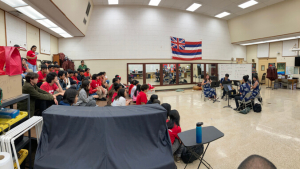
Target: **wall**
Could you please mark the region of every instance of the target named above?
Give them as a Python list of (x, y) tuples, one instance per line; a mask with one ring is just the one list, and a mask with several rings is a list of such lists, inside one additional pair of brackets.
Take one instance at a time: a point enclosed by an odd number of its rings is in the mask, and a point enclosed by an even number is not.
[(228, 26), (226, 21), (198, 14), (171, 9), (136, 6), (94, 6), (93, 11), (87, 32), (85, 37), (72, 38), (66, 39), (59, 39), (59, 51), (63, 52), (74, 60), (83, 58), (88, 59), (171, 59), (170, 36), (184, 38), (188, 41), (203, 41), (203, 51), (202, 55), (203, 59), (214, 60), (229, 60), (233, 57), (245, 58), (246, 54), (245, 47), (231, 44)]
[(0, 46), (4, 46), (6, 45), (5, 30), (5, 24), (4, 20), (5, 22), (4, 18), (6, 17), (4, 17), (5, 13), (4, 15), (5, 12), (1, 10), (0, 11)]
[(300, 16), (300, 12), (299, 8), (300, 4), (300, 0), (285, 0), (285, 1), (257, 10), (253, 12), (248, 13), (229, 20), (228, 23), (232, 43), (237, 42), (251, 40), (261, 38), (274, 36), (293, 33), (300, 32), (300, 21), (299, 23)]
[[(93, 4), (92, 0), (51, 0), (66, 16), (83, 34), (86, 34), (88, 23), (89, 25), (89, 20), (90, 20), (93, 9)], [(89, 16), (86, 15), (86, 11), (88, 4), (89, 1), (91, 4), (90, 13), (89, 11)], [(83, 23), (84, 17), (87, 21), (87, 23), (85, 24)]]

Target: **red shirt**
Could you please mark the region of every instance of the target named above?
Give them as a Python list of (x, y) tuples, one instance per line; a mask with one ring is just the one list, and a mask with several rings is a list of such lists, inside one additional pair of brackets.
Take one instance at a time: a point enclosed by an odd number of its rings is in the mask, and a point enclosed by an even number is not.
[(38, 74), (39, 75), (38, 80), (38, 84), (40, 82), (44, 82), (42, 81), (45, 77), (46, 79), (46, 73), (44, 74), (43, 75), (41, 71), (38, 71), (37, 75)]
[(90, 74), (86, 72), (84, 74), (85, 77), (90, 77)]
[(136, 105), (141, 105), (142, 102), (146, 104), (147, 102), (147, 96), (142, 90), (137, 97), (136, 101)]
[(134, 85), (132, 83), (129, 88), (129, 96), (131, 93), (131, 91)]
[(175, 139), (175, 138), (179, 139), (178, 134), (179, 133), (181, 133), (181, 127), (176, 125), (175, 123), (172, 129), (168, 129), (168, 131), (172, 144), (174, 143)]
[[(34, 59), (28, 59), (27, 62), (28, 62), (32, 65), (36, 65), (36, 63), (37, 57)], [(27, 52), (27, 56), (34, 57), (35, 57), (35, 52), (34, 52), (30, 50), (30, 51)]]
[(23, 66), (22, 67), (22, 72), (25, 73), (27, 69)]
[(113, 85), (113, 84), (109, 87), (108, 91), (110, 91), (112, 89)]
[(96, 90), (98, 89), (92, 89), (92, 87), (90, 87), (89, 93), (92, 94), (98, 91)]
[(55, 72), (57, 75), (59, 71), (55, 71)]
[(112, 102), (113, 102), (115, 97), (116, 97), (118, 93), (116, 92), (115, 92), (112, 97)]
[(94, 89), (98, 87), (99, 85), (99, 84), (96, 80), (92, 80), (91, 84), (91, 88)]
[(53, 95), (54, 94), (54, 90), (55, 92), (58, 88), (59, 87), (55, 84), (54, 83), (51, 87), (50, 84), (48, 82), (44, 82), (40, 87), (40, 89), (41, 89)]
[(76, 80), (77, 85), (79, 81), (75, 75), (71, 77), (75, 82)]
[(102, 81), (100, 79), (96, 81), (98, 84), (98, 86), (102, 86)]

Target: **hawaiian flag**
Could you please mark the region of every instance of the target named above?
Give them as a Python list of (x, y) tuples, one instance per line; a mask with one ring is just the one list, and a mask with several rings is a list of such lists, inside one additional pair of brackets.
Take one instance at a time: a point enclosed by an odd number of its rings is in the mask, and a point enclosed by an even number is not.
[(196, 42), (190, 42), (184, 41), (186, 40), (182, 38), (170, 37), (171, 39), (171, 45), (172, 55), (172, 59), (181, 60), (201, 60), (202, 58), (202, 48), (201, 50), (202, 45), (202, 41)]

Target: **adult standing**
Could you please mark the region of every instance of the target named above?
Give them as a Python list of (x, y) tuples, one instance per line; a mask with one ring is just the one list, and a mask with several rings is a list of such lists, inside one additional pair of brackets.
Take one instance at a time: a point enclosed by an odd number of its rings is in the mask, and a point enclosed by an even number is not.
[(27, 60), (28, 67), (30, 70), (31, 68), (33, 72), (37, 72), (37, 71), (36, 67), (37, 68), (36, 64), (37, 58), (36, 53), (35, 53), (37, 48), (34, 44), (31, 48), (32, 49), (28, 51), (26, 56)]
[(84, 60), (82, 60), (81, 63), (81, 65), (79, 65), (78, 69), (86, 70), (87, 66), (84, 64)]

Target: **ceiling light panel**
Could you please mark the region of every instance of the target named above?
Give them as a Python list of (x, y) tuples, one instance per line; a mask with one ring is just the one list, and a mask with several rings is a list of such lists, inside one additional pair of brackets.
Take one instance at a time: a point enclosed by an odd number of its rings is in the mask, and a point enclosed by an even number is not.
[(193, 3), (193, 4), (185, 10), (193, 12), (196, 10), (200, 7), (201, 7), (201, 4), (195, 3)]
[(70, 38), (74, 36), (69, 35), (71, 34), (65, 33), (63, 34), (58, 34), (64, 37), (65, 38)]
[(118, 0), (108, 0), (109, 5), (114, 5), (119, 3)]
[(44, 26), (48, 28), (51, 28), (58, 27), (58, 26), (48, 19), (44, 19), (40, 20), (35, 20)]
[(1, 0), (1, 1), (14, 8), (22, 6), (24, 6), (29, 5), (24, 2), (25, 1), (19, 0)]
[(59, 28), (50, 28), (51, 30), (59, 34), (67, 34), (67, 32), (62, 29), (58, 27)]
[(258, 2), (254, 0), (249, 0), (251, 1), (248, 1), (242, 4), (238, 5), (239, 7), (244, 9), (252, 6), (258, 4)]
[(161, 1), (162, 0), (150, 0), (149, 5), (152, 6), (158, 6)]
[(223, 12), (219, 14), (214, 17), (221, 18), (222, 18), (231, 14), (227, 12)]
[(20, 7), (16, 8), (17, 10), (29, 17), (35, 20), (40, 19), (45, 19), (46, 17), (41, 14), (33, 8), (30, 6), (26, 6), (24, 7)]

